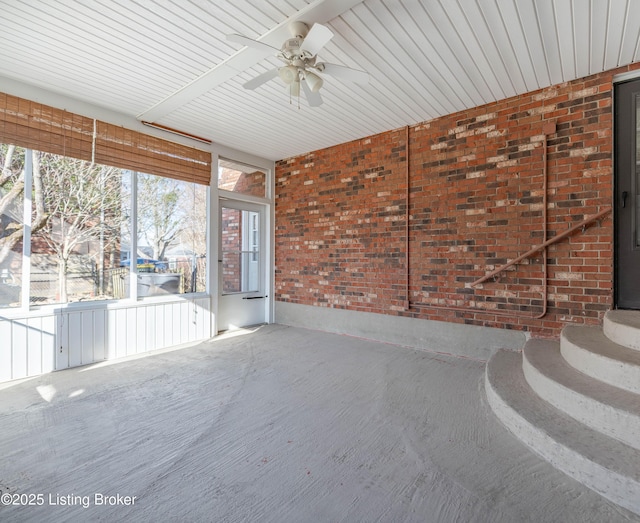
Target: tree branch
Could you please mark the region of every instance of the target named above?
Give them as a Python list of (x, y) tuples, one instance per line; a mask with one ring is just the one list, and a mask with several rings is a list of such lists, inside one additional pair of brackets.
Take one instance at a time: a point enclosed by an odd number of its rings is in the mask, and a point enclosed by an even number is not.
[(4, 185), (13, 175), (13, 173), (11, 170), (11, 166), (16, 146), (11, 144), (9, 144), (7, 149), (7, 153), (5, 157), (4, 162), (0, 176), (0, 187)]
[(9, 192), (0, 200), (0, 215), (6, 214), (9, 207), (14, 201), (19, 196), (23, 193), (24, 186), (23, 175), (21, 175), (19, 179), (13, 186)]

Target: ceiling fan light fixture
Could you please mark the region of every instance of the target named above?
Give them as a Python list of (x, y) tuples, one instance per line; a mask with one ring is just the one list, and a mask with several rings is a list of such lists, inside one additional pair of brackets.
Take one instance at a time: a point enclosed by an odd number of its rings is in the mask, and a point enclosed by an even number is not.
[(292, 65), (290, 65), (281, 67), (278, 71), (279, 77), (288, 85), (294, 82), (298, 79), (298, 68)]
[(307, 83), (309, 87), (312, 92), (318, 92), (323, 84), (323, 79), (319, 76), (314, 73), (310, 72), (306, 72), (305, 77)]

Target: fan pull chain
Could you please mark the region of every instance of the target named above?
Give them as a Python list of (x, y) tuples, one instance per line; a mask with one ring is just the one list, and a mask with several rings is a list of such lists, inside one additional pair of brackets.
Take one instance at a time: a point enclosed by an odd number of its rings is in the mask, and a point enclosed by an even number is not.
[[(290, 105), (294, 104), (293, 103), (293, 93), (292, 95), (293, 87), (294, 83), (291, 83), (289, 87), (289, 91)], [(301, 109), (300, 102), (300, 91), (298, 87), (297, 100), (297, 107), (299, 111)]]

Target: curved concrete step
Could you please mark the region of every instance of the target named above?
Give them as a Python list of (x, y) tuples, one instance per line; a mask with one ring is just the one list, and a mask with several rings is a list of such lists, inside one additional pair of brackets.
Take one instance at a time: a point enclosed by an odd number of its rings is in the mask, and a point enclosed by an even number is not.
[(522, 441), (554, 466), (611, 501), (640, 516), (640, 454), (637, 450), (587, 427), (545, 402), (534, 393), (525, 380), (522, 368), (522, 357), (520, 353), (502, 350), (495, 353), (487, 365), (485, 377), (486, 394), (490, 405), (501, 421)]
[(640, 311), (618, 310), (611, 310), (606, 312), (603, 322), (603, 330), (606, 337), (618, 344), (636, 350), (640, 351)]
[(640, 450), (640, 395), (627, 391), (592, 378), (576, 370), (562, 358), (559, 343), (555, 341), (532, 339), (527, 342), (523, 351), (523, 371), (528, 384), (541, 398), (580, 422), (602, 433)]
[(599, 327), (569, 325), (562, 330), (560, 345), (562, 356), (571, 366), (584, 373), (608, 384), (640, 394), (640, 352), (620, 345), (607, 338)]

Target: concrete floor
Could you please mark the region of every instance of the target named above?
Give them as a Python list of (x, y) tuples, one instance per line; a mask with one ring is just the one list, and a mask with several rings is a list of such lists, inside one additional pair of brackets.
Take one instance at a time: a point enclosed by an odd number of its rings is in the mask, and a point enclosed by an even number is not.
[[(0, 390), (0, 490), (16, 501), (32, 501), (36, 506), (0, 506), (0, 521), (66, 521), (375, 522), (600, 522), (633, 521), (634, 517), (559, 472), (532, 453), (501, 426), (485, 402), (482, 382), (485, 363), (331, 334), (273, 325), (249, 332), (143, 358), (68, 370), (14, 384)], [(120, 504), (98, 505), (106, 500)]]

